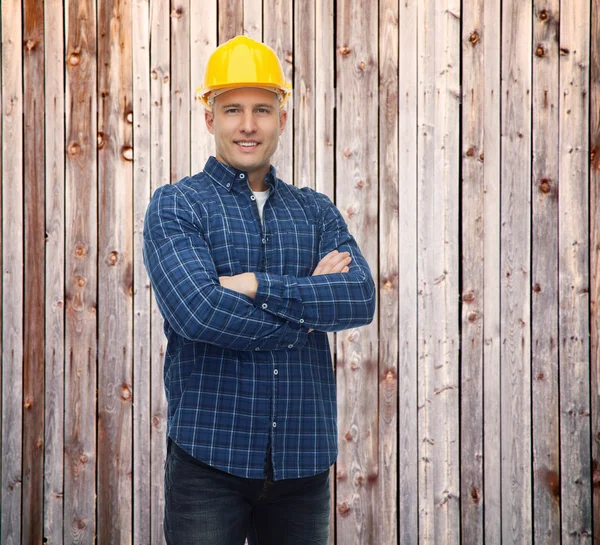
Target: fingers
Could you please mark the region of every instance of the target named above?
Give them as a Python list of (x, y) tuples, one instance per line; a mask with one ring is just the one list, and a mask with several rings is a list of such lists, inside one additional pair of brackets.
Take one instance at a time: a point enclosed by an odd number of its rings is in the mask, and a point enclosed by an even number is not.
[(313, 276), (324, 274), (328, 274), (344, 272), (349, 272), (349, 265), (352, 260), (350, 256), (349, 252), (339, 252), (334, 250), (323, 257), (315, 269)]

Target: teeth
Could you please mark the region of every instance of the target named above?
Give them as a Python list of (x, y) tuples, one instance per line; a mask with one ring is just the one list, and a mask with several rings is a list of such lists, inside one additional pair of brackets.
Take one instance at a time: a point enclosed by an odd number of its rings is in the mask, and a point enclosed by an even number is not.
[(252, 147), (256, 145), (258, 145), (254, 142), (238, 142), (239, 145), (243, 147)]

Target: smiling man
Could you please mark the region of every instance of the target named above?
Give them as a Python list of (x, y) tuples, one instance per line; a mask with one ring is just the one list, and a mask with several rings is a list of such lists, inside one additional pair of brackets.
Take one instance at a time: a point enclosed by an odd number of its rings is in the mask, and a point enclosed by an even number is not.
[(215, 139), (215, 157), (209, 158), (202, 172), (157, 190), (149, 203), (144, 226), (144, 260), (161, 313), (168, 342), (164, 365), (164, 379), (168, 405), (168, 444), (165, 471), (165, 534), (168, 545), (242, 545), (247, 537), (250, 544), (271, 545), (328, 544), (330, 496), (329, 470), (337, 455), (336, 387), (327, 333), (370, 324), (374, 314), (376, 289), (368, 266), (339, 211), (327, 197), (308, 188), (298, 188), (279, 179), (270, 162), (287, 121), (285, 105), (291, 91), (274, 51), (264, 44), (241, 35), (218, 47), (209, 60), (199, 96), (206, 108), (206, 126)]

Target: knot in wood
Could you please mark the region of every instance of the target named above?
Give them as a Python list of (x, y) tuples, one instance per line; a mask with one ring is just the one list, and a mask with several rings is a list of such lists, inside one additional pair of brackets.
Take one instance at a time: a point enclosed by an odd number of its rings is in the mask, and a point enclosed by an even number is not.
[(131, 390), (127, 384), (123, 384), (121, 390), (121, 395), (122, 399), (127, 400), (129, 400), (131, 397)]
[(359, 189), (363, 189), (365, 187), (365, 183), (364, 180), (359, 180), (355, 185), (356, 188)]
[(178, 8), (173, 9), (170, 15), (173, 18), (178, 19), (182, 17), (183, 13), (183, 11), (181, 7), (176, 7)]
[(78, 244), (76, 247), (75, 252), (75, 256), (79, 258), (85, 257), (86, 253), (86, 248), (82, 244)]
[(359, 68), (361, 71), (365, 69), (366, 67), (366, 63), (363, 61), (362, 60), (359, 64)]
[(133, 122), (133, 113), (132, 111), (128, 111), (126, 115), (126, 121), (130, 124), (134, 123)]
[(393, 288), (393, 284), (392, 281), (388, 280), (386, 280), (383, 285), (383, 289), (387, 291), (391, 290)]
[(535, 52), (536, 56), (541, 57), (543, 57), (545, 53), (543, 46), (539, 45), (538, 45)]
[(352, 154), (351, 150), (348, 148), (346, 148), (342, 153), (345, 158), (347, 158), (351, 156)]
[(545, 21), (548, 19), (548, 14), (546, 10), (544, 8), (539, 14), (539, 16), (540, 20)]
[(351, 510), (351, 509), (347, 502), (342, 502), (344, 503), (339, 504), (337, 510), (339, 515), (343, 517), (348, 516)]
[(108, 262), (110, 266), (115, 266), (118, 260), (118, 252), (116, 251), (112, 251), (109, 255), (109, 257)]
[(33, 50), (39, 44), (39, 40), (36, 40), (28, 39), (25, 43), (24, 45), (28, 52)]
[(475, 149), (472, 147), (468, 149), (466, 153), (466, 156), (470, 157), (474, 156), (475, 152)]
[(152, 70), (151, 75), (152, 79), (158, 79), (158, 74), (156, 70)]
[(484, 153), (482, 152), (479, 156), (479, 159), (482, 163), (484, 160)]
[(133, 148), (130, 146), (123, 146), (121, 153), (122, 158), (127, 161), (133, 161)]
[(540, 183), (539, 188), (541, 192), (546, 194), (550, 192), (551, 190), (551, 185), (549, 179), (545, 178), (540, 181)]
[(479, 491), (477, 487), (472, 487), (471, 492), (471, 497), (473, 502), (477, 504), (480, 502), (480, 496)]
[(570, 50), (566, 48), (560, 48), (560, 52), (559, 50), (560, 56), (566, 56), (570, 54)]
[(76, 279), (76, 283), (78, 287), (83, 288), (87, 284), (87, 280), (85, 277), (79, 276)]
[(477, 44), (479, 40), (479, 35), (477, 31), (473, 31), (470, 35), (469, 37), (469, 41), (473, 46)]
[(533, 291), (536, 293), (540, 293), (541, 291), (541, 287), (539, 283), (535, 283), (533, 287)]
[(346, 56), (350, 53), (351, 50), (346, 46), (344, 45), (345, 46), (341, 46), (338, 50), (341, 55)]
[(350, 431), (347, 431), (344, 435), (345, 440), (349, 442), (351, 442), (353, 438), (353, 437)]
[(69, 65), (73, 66), (77, 66), (80, 62), (80, 55), (77, 53), (72, 53), (69, 57), (68, 61)]
[(77, 527), (79, 530), (83, 530), (86, 526), (85, 521), (81, 519), (80, 518), (77, 522)]
[(468, 321), (471, 323), (473, 323), (477, 320), (478, 316), (477, 313), (473, 312), (474, 313), (470, 313), (468, 317)]
[(99, 150), (104, 148), (105, 146), (106, 141), (105, 138), (105, 134), (102, 132), (98, 132), (97, 137), (97, 147)]
[(85, 454), (81, 454), (80, 457), (80, 461), (83, 465), (84, 464), (88, 462), (88, 458)]
[(464, 302), (468, 304), (473, 303), (475, 299), (475, 295), (473, 291), (470, 291), (464, 295), (463, 300)]
[(154, 428), (158, 429), (161, 423), (161, 419), (160, 415), (155, 414), (152, 418), (152, 424)]
[(76, 143), (75, 143), (71, 145), (68, 150), (69, 154), (73, 156), (78, 155), (81, 151), (81, 147)]
[(24, 403), (24, 408), (26, 409), (30, 409), (32, 407), (32, 403), (31, 399), (27, 398)]
[(104, 88), (101, 92), (101, 98), (105, 99), (106, 98), (110, 95), (109, 91), (105, 89)]

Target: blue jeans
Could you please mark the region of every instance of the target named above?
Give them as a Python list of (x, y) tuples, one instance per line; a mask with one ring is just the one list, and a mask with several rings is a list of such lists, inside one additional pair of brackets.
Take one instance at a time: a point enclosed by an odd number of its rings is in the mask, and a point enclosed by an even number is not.
[(165, 511), (164, 528), (167, 545), (243, 545), (247, 537), (249, 545), (327, 545), (329, 534), (330, 496), (329, 471), (307, 478), (273, 481), (271, 468), (267, 465), (267, 479), (249, 479), (238, 477), (216, 469), (195, 459), (170, 440), (165, 470)]

